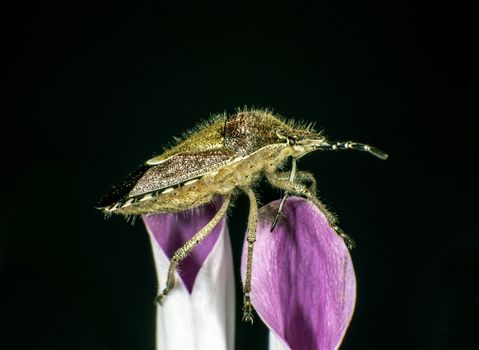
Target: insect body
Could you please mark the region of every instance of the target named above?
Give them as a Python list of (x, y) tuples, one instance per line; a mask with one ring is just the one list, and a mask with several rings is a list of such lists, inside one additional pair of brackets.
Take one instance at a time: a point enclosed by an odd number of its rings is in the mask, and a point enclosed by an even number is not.
[[(166, 286), (157, 299), (161, 304), (176, 281), (174, 275), (177, 264), (188, 255), (194, 247), (206, 237), (221, 219), (229, 206), (231, 199), (238, 191), (242, 191), (249, 197), (250, 209), (247, 233), (248, 253), (245, 283), (243, 287), (244, 297), (244, 320), (252, 322), (252, 308), (249, 296), (251, 289), (251, 277), (254, 243), (256, 239), (257, 204), (255, 194), (251, 188), (263, 175), (273, 186), (286, 191), (273, 224), (273, 229), (288, 194), (295, 194), (303, 196), (312, 201), (327, 217), (330, 225), (343, 237), (347, 238), (337, 226), (335, 217), (331, 215), (316, 196), (316, 182), (311, 173), (296, 170), (296, 160), (313, 151), (322, 150), (356, 149), (366, 151), (382, 159), (388, 158), (385, 153), (371, 146), (353, 142), (329, 143), (321, 133), (308, 126), (300, 125), (291, 121), (284, 121), (267, 111), (261, 110), (242, 110), (229, 117), (224, 115), (213, 117), (211, 121), (204, 123), (164, 153), (149, 160), (133, 173), (121, 184), (110, 193), (101, 199), (97, 206), (107, 214), (136, 215), (184, 211), (212, 201), (215, 196), (220, 195), (224, 197), (223, 205), (213, 219), (178, 250), (171, 259)], [(291, 158), (291, 169), (288, 173), (278, 170)], [(309, 188), (304, 182), (310, 183)]]

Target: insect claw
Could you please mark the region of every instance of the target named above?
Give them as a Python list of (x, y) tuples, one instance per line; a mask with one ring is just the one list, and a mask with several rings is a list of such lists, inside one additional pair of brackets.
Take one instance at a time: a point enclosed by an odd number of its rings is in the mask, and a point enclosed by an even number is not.
[(275, 217), (272, 223), (270, 230), (270, 232), (274, 232), (273, 231), (275, 228), (279, 220), (279, 218), (281, 214), (282, 213), (278, 210), (276, 213)]
[(254, 319), (253, 318), (253, 309), (250, 298), (249, 293), (245, 293), (244, 297), (243, 306), (243, 314), (242, 321), (247, 322), (248, 322), (251, 324), (253, 324)]
[(270, 233), (271, 231), (272, 233), (277, 224), (279, 220), (279, 218), (282, 214), (282, 211), (285, 203), (289, 195), (287, 192), (286, 192), (283, 197), (278, 208), (274, 219), (272, 223), (272, 225), (270, 229)]
[(168, 292), (169, 291), (165, 288), (156, 298), (156, 300), (159, 305), (163, 305), (165, 298)]

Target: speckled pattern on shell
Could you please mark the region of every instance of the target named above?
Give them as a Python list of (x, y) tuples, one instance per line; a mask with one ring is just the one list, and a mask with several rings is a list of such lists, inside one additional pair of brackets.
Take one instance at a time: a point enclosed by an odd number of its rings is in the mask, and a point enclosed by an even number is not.
[(140, 178), (129, 194), (129, 197), (137, 196), (146, 193), (159, 190), (176, 185), (193, 178), (201, 176), (208, 172), (220, 168), (233, 157), (233, 153), (224, 148), (218, 150), (214, 150), (199, 152), (194, 152), (176, 155), (162, 163), (152, 167), (146, 171), (144, 175)]

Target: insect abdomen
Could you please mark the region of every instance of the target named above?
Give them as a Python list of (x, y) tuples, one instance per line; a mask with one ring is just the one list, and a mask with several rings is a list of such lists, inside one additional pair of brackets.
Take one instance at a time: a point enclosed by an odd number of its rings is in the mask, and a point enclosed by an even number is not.
[(115, 210), (115, 213), (126, 215), (141, 215), (155, 213), (174, 212), (181, 211), (198, 206), (204, 203), (210, 202), (214, 196), (214, 192), (210, 191), (205, 182), (201, 179), (193, 179), (185, 182), (177, 186), (167, 188), (154, 192), (149, 193), (136, 197), (132, 203), (128, 203), (129, 198)]

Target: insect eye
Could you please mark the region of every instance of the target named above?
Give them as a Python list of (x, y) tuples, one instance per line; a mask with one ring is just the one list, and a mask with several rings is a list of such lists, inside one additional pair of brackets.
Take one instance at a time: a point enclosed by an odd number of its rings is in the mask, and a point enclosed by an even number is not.
[(292, 146), (296, 144), (296, 138), (294, 137), (288, 136), (287, 141), (288, 145)]

